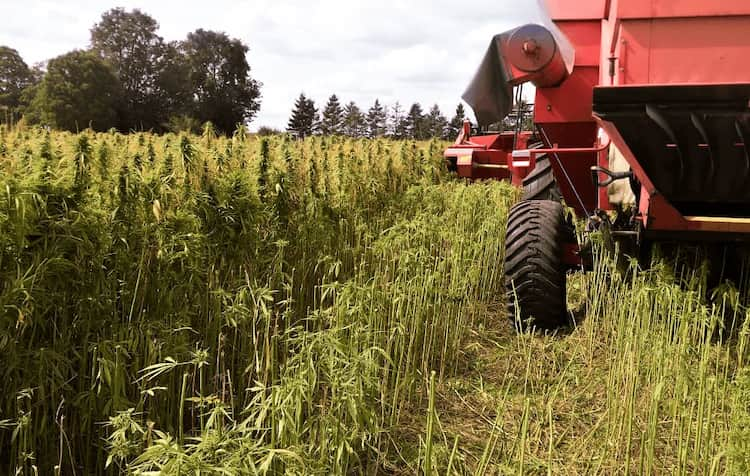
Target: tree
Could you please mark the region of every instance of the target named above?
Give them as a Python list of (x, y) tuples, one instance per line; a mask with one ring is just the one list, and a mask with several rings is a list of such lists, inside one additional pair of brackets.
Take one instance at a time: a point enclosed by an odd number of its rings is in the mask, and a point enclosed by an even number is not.
[(338, 98), (334, 93), (329, 99), (323, 111), (320, 126), (320, 133), (324, 135), (338, 135), (342, 133), (343, 117), (343, 111), (340, 105)]
[(116, 126), (117, 120), (117, 105), (121, 96), (121, 87), (115, 74), (109, 65), (105, 63), (95, 54), (78, 50), (50, 60), (47, 73), (40, 84), (30, 105), (28, 113), (30, 120), (59, 129), (75, 131), (89, 127), (98, 131), (104, 131)]
[(441, 112), (438, 105), (434, 104), (424, 120), (425, 124), (425, 132), (427, 137), (434, 138), (443, 138), (448, 124), (446, 119)]
[[(498, 124), (494, 126), (495, 129), (500, 130), (515, 130), (519, 126), (518, 122), (520, 113), (521, 119), (520, 129), (524, 131), (529, 131), (534, 130), (534, 122), (533, 105), (529, 105), (525, 99), (521, 98), (519, 102), (515, 102), (511, 112)], [(491, 128), (494, 125), (490, 125)]]
[(287, 131), (299, 138), (303, 138), (313, 134), (316, 130), (318, 118), (318, 112), (313, 100), (307, 98), (302, 92), (296, 102), (287, 126)]
[(184, 99), (184, 75), (181, 81), (165, 81), (170, 75), (174, 76), (172, 68), (176, 59), (174, 48), (170, 49), (157, 33), (158, 23), (153, 18), (137, 9), (128, 12), (121, 8), (115, 8), (104, 13), (99, 23), (95, 24), (90, 31), (92, 51), (110, 64), (118, 78), (123, 89), (122, 102), (119, 108), (121, 129), (148, 129), (159, 128), (173, 112), (169, 110), (170, 98)]
[(418, 103), (414, 103), (410, 108), (406, 121), (407, 136), (412, 139), (421, 140), (427, 138), (427, 134), (423, 112), (421, 105)]
[(380, 104), (378, 99), (376, 99), (373, 105), (369, 110), (367, 116), (368, 136), (374, 138), (384, 135), (386, 130), (386, 112), (382, 105)]
[(276, 128), (269, 126), (263, 126), (259, 127), (256, 133), (259, 136), (264, 137), (269, 136), (280, 135), (284, 132)]
[(348, 136), (357, 138), (362, 137), (366, 134), (367, 125), (365, 116), (360, 109), (354, 102), (351, 102), (344, 107), (343, 127), (343, 133)]
[(454, 117), (450, 121), (446, 130), (446, 139), (454, 139), (457, 137), (461, 130), (466, 117), (465, 111), (462, 103), (459, 103), (456, 109)]
[[(185, 80), (190, 74), (190, 68), (184, 56), (179, 49), (179, 42), (173, 42), (165, 44), (159, 69), (158, 85), (154, 97), (154, 103), (157, 109), (155, 120), (159, 122), (161, 129), (176, 116), (191, 117), (193, 96), (190, 83)], [(191, 118), (196, 122), (201, 123), (197, 118)]]
[(181, 44), (181, 49), (186, 57), (190, 70), (189, 79), (194, 101), (192, 107), (194, 116), (202, 122), (211, 121), (219, 131), (226, 133), (233, 131), (238, 125), (253, 120), (260, 107), (260, 84), (250, 76), (250, 67), (245, 56), (250, 49), (239, 40), (230, 38), (224, 33), (199, 29), (188, 35), (186, 40)]
[(407, 118), (404, 114), (404, 110), (398, 101), (391, 107), (387, 124), (387, 133), (391, 138), (400, 140), (408, 137), (408, 123)]
[(20, 115), (22, 103), (22, 95), (25, 89), (32, 85), (34, 81), (34, 76), (31, 70), (16, 50), (5, 46), (0, 46), (0, 123), (7, 122)]

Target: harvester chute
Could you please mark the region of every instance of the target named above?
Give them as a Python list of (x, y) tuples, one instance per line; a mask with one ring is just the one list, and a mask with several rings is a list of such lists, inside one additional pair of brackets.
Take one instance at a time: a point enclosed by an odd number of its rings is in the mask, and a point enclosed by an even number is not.
[(512, 30), (496, 35), (492, 39), (478, 70), (462, 97), (472, 108), (479, 124), (483, 126), (498, 122), (507, 116), (513, 107), (513, 87), (528, 81), (539, 87), (555, 86), (564, 80), (571, 72), (573, 51), (569, 51), (566, 59), (552, 32), (543, 26), (532, 24), (528, 24)]

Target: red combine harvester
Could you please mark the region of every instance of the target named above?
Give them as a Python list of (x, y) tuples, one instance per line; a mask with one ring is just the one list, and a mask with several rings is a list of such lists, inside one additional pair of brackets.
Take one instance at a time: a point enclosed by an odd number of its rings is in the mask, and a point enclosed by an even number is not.
[[(510, 317), (520, 323), (532, 322), (537, 328), (552, 329), (569, 323), (565, 296), (567, 271), (582, 268), (581, 249), (559, 197), (590, 223), (607, 227), (613, 235), (643, 249), (658, 241), (732, 243), (750, 240), (750, 24), (750, 0), (546, 0), (549, 25), (526, 25), (494, 37), (477, 73), (463, 97), (473, 109), (481, 126), (502, 121), (513, 107), (513, 88), (529, 81), (536, 86), (534, 131), (472, 136), (468, 124), (445, 155), (449, 166), (463, 177), (509, 179), (524, 189), (524, 199), (510, 211), (506, 241), (505, 271)], [(627, 187), (632, 203), (613, 204), (608, 189), (614, 186)], [(618, 160), (626, 167), (613, 170)]]

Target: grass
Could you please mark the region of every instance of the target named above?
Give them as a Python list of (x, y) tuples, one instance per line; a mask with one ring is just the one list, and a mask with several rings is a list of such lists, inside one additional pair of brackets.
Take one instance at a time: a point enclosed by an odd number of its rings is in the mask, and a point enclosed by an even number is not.
[(505, 215), (518, 196), (506, 183), (462, 184), (443, 175), (440, 155), (443, 144), (314, 138), (299, 142), (283, 138), (217, 137), (208, 127), (202, 135), (54, 133), (33, 129), (0, 130), (0, 305), (0, 371), (6, 385), (0, 399), (0, 474), (745, 474), (750, 466), (750, 380), (744, 286), (706, 290), (705, 270), (657, 258), (653, 270), (619, 273), (605, 257), (593, 273), (569, 277), (570, 298), (577, 308), (578, 326), (563, 335), (514, 334), (502, 311), (502, 262)]

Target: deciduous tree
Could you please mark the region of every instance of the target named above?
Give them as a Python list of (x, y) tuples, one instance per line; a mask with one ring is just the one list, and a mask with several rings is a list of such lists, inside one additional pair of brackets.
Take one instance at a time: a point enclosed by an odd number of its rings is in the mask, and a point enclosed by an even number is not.
[(110, 66), (93, 53), (82, 51), (74, 51), (50, 60), (47, 72), (39, 86), (29, 108), (28, 115), (31, 120), (54, 128), (75, 131), (90, 127), (99, 132), (116, 126), (117, 121), (117, 105), (120, 99), (122, 90), (117, 77)]
[(251, 70), (246, 57), (249, 47), (239, 40), (228, 37), (225, 33), (199, 29), (188, 34), (187, 38), (181, 45), (181, 49), (185, 55), (190, 69), (189, 78), (193, 99), (193, 115), (202, 122), (211, 121), (220, 132), (228, 133), (234, 130), (238, 125), (253, 120), (260, 107), (260, 84), (249, 75)]
[(34, 78), (32, 71), (24, 61), (17, 50), (4, 46), (0, 46), (0, 122), (7, 122), (16, 118), (20, 115), (22, 103), (22, 94), (25, 89), (32, 85)]
[(171, 98), (183, 99), (185, 80), (179, 82), (169, 81), (176, 59), (174, 48), (170, 49), (157, 33), (159, 26), (155, 19), (139, 10), (126, 11), (122, 8), (114, 8), (104, 13), (100, 21), (90, 29), (92, 51), (111, 65), (123, 89), (122, 101), (119, 106), (120, 128), (124, 130), (141, 129), (159, 129), (175, 111), (169, 110), (169, 105), (173, 103)]

